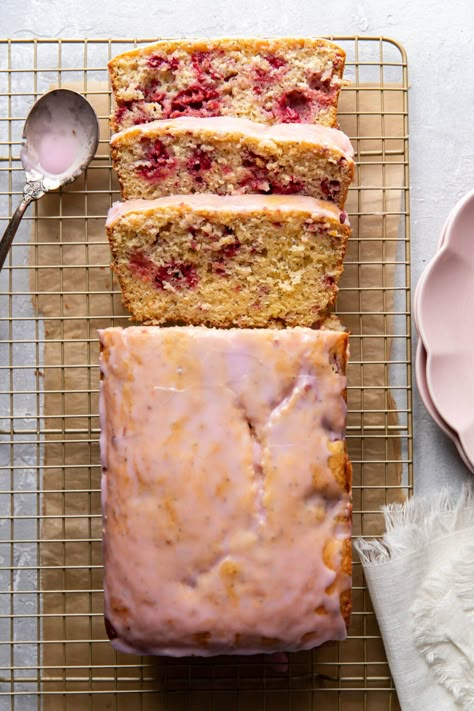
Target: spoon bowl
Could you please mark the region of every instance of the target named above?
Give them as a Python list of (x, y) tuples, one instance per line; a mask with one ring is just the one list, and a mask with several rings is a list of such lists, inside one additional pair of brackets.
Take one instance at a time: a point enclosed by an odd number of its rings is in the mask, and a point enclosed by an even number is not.
[(49, 191), (57, 189), (75, 180), (86, 168), (94, 156), (97, 149), (99, 138), (99, 129), (97, 117), (91, 105), (80, 93), (67, 89), (54, 89), (41, 97), (31, 109), (25, 123), (22, 137), (23, 143), (20, 155), (26, 178), (23, 197), (8, 226), (0, 243), (0, 269), (2, 268), (21, 219), (29, 204)]
[(33, 171), (42, 175), (47, 183), (59, 187), (75, 180), (87, 166), (95, 154), (98, 145), (99, 129), (96, 115), (88, 101), (81, 95), (69, 89), (55, 89), (42, 96), (33, 106), (26, 120), (23, 132), (23, 146), (21, 150), (21, 160), (26, 173)]

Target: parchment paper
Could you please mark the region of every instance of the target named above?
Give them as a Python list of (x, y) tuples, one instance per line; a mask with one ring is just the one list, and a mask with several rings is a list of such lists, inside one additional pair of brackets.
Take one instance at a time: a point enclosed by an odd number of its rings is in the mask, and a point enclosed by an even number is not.
[[(32, 271), (32, 290), (41, 292), (35, 301), (44, 320), (44, 412), (47, 432), (44, 453), (42, 545), (40, 549), (43, 626), (42, 630), (44, 677), (44, 709), (164, 709), (168, 711), (220, 709), (248, 711), (260, 708), (306, 711), (317, 707), (329, 711), (340, 708), (336, 689), (352, 688), (341, 696), (344, 710), (377, 709), (398, 708), (394, 691), (389, 691), (389, 671), (359, 564), (354, 567), (351, 637), (343, 644), (329, 644), (317, 650), (290, 655), (289, 668), (274, 666), (267, 657), (167, 660), (116, 654), (107, 640), (103, 623), (101, 554), (100, 477), (98, 438), (98, 357), (97, 328), (129, 323), (108, 268), (110, 257), (104, 229), (105, 212), (119, 193), (109, 170), (107, 120), (101, 120), (103, 144), (85, 179), (38, 202), (31, 262), (43, 268)], [(380, 505), (403, 496), (396, 405), (388, 387), (388, 363), (392, 346), (394, 287), (404, 172), (403, 135), (403, 91), (382, 92), (369, 86), (343, 90), (340, 106), (340, 127), (353, 138), (358, 157), (358, 174), (347, 205), (353, 229), (336, 309), (351, 332), (351, 364), (348, 371), (349, 391), (348, 445), (354, 471), (354, 534), (381, 534)], [(98, 115), (108, 115), (107, 88), (100, 84), (94, 103)], [(376, 685), (388, 691), (356, 691), (365, 686), (364, 675), (380, 678)], [(79, 693), (62, 697), (63, 690)], [(87, 691), (101, 691), (89, 697)]]

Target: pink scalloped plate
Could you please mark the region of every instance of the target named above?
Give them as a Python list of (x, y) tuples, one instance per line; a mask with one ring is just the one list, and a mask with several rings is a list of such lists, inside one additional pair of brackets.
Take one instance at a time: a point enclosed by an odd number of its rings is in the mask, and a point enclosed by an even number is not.
[[(415, 326), (416, 329), (421, 340), (418, 325), (418, 308), (419, 294), (422, 289), (427, 270), (431, 262), (430, 262), (420, 276), (414, 291), (413, 300), (413, 314)], [(455, 211), (455, 207), (448, 216), (441, 231), (437, 246), (437, 250), (441, 249), (442, 245), (443, 245), (447, 229), (449, 222)]]
[[(429, 390), (426, 375), (426, 368), (427, 354), (421, 336), (419, 335), (415, 358), (415, 375), (417, 382), (419, 394), (426, 409), (433, 420), (446, 435), (453, 441), (462, 460), (467, 467), (474, 473), (474, 466), (468, 459), (464, 451), (460, 441), (455, 431), (447, 425), (436, 409)], [(415, 325), (418, 332), (418, 297), (423, 286), (426, 270), (421, 275), (415, 289), (413, 303), (413, 313)], [(450, 219), (455, 214), (456, 208), (454, 208), (445, 222), (441, 231), (437, 247), (438, 250), (442, 247)]]
[[(426, 351), (418, 327), (418, 300), (419, 294), (422, 289), (427, 269), (430, 263), (427, 266), (420, 276), (414, 291), (413, 304), (413, 314), (415, 326), (418, 333), (418, 341), (415, 359), (415, 373), (417, 377), (420, 392), (423, 401), (429, 413), (442, 430), (451, 436), (456, 436), (453, 430), (448, 427), (434, 407), (428, 388), (426, 380)], [(442, 228), (437, 246), (437, 251), (442, 247), (448, 223), (452, 213), (450, 213)]]
[(427, 268), (417, 295), (417, 326), (427, 354), (426, 381), (435, 408), (448, 427), (454, 430), (469, 461), (474, 463), (474, 191), (470, 191), (456, 206), (449, 218), (442, 246)]
[(439, 427), (454, 443), (461, 458), (466, 466), (474, 473), (474, 466), (468, 459), (464, 451), (460, 441), (455, 431), (451, 429), (441, 417), (435, 407), (429, 390), (426, 378), (426, 362), (427, 358), (425, 349), (422, 341), (420, 338), (417, 345), (415, 360), (415, 372), (419, 393), (427, 411), (434, 421)]

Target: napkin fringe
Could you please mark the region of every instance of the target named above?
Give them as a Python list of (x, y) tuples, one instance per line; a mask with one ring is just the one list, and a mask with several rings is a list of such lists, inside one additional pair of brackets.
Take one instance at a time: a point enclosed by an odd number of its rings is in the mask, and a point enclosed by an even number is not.
[(467, 483), (463, 488), (460, 497), (450, 490), (443, 490), (433, 497), (414, 497), (403, 503), (395, 503), (382, 507), (387, 531), (382, 538), (367, 539), (359, 538), (355, 540), (354, 544), (364, 565), (371, 565), (383, 563), (410, 553), (427, 545), (435, 539), (449, 534), (466, 526), (466, 509), (473, 509), (469, 526), (474, 522), (474, 487)]
[(451, 560), (427, 579), (421, 589), (420, 593), (411, 610), (413, 617), (413, 640), (420, 653), (429, 665), (438, 680), (442, 684), (452, 693), (458, 704), (462, 704), (463, 711), (474, 711), (474, 635), (472, 631), (474, 626), (474, 543), (466, 546), (455, 559)]

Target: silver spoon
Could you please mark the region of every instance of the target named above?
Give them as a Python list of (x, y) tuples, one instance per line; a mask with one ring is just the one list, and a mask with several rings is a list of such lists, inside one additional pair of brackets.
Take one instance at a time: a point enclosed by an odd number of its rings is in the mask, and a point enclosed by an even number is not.
[(26, 183), (21, 201), (11, 219), (0, 242), (0, 270), (2, 269), (23, 214), (31, 202), (41, 197), (47, 192), (54, 190), (75, 180), (89, 164), (95, 154), (99, 139), (99, 129), (97, 117), (89, 102), (80, 94), (68, 89), (55, 89), (42, 96), (33, 106), (26, 120), (23, 131), (23, 144), (20, 156), (26, 175)]

